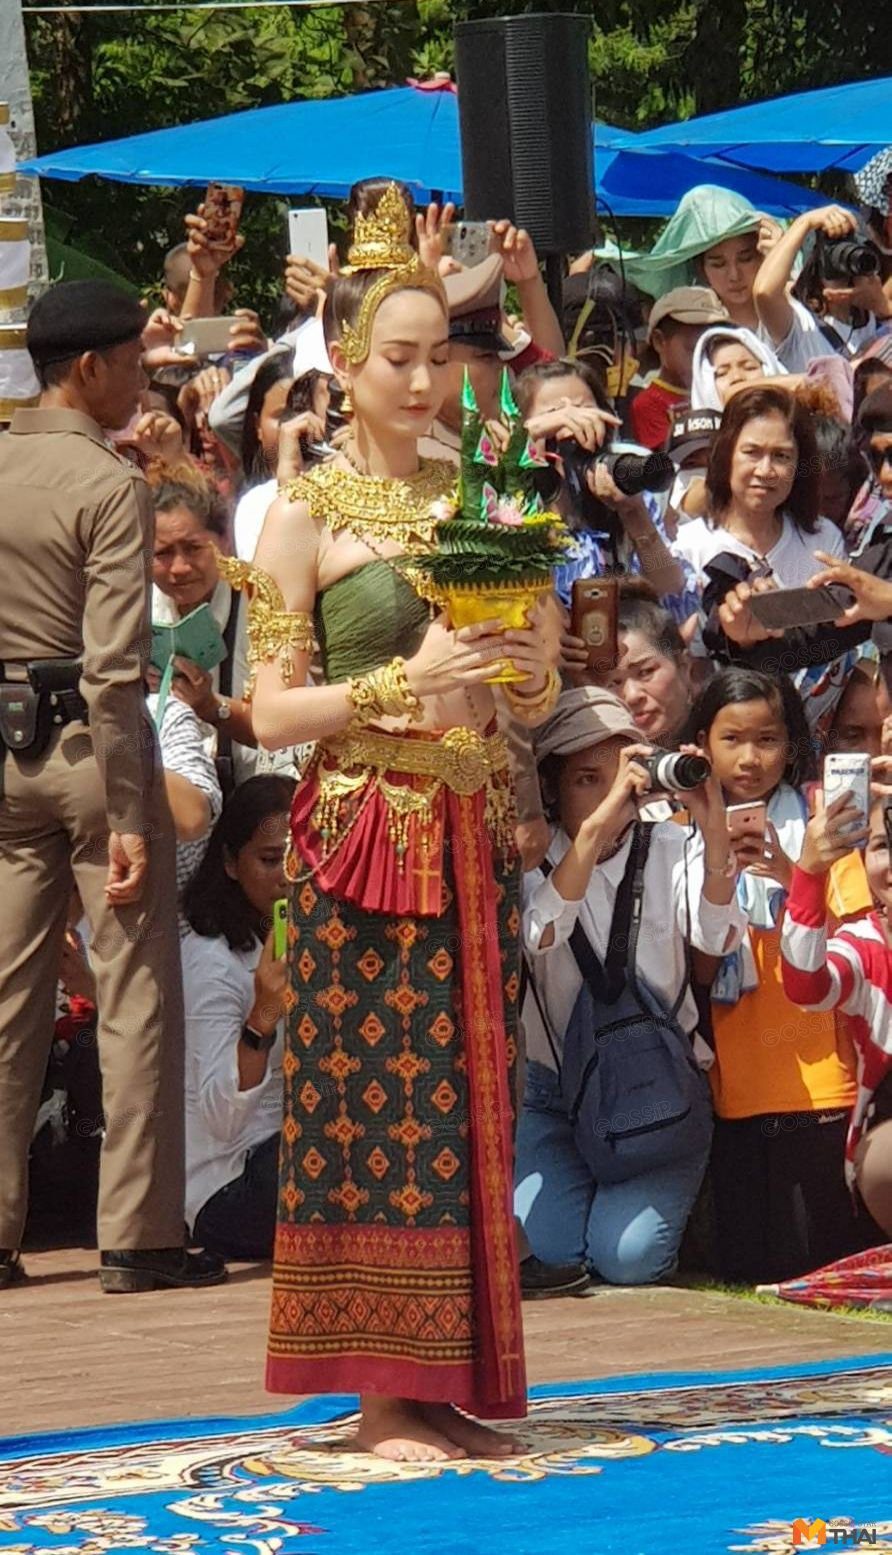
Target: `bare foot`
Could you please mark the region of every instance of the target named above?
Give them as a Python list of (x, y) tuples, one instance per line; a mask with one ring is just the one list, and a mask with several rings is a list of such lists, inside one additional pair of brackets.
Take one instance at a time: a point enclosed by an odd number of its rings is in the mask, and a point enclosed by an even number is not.
[(358, 1432), (347, 1447), (354, 1450), (370, 1452), (380, 1457), (399, 1462), (426, 1462), (461, 1459), (468, 1455), (459, 1443), (438, 1429), (422, 1412), (422, 1406), (410, 1400), (368, 1394), (361, 1399), (362, 1411)]
[(500, 1458), (520, 1456), (527, 1453), (529, 1447), (517, 1438), (507, 1436), (500, 1431), (486, 1426), (457, 1410), (454, 1406), (443, 1404), (423, 1404), (419, 1407), (428, 1423), (462, 1449), (468, 1456), (478, 1458)]

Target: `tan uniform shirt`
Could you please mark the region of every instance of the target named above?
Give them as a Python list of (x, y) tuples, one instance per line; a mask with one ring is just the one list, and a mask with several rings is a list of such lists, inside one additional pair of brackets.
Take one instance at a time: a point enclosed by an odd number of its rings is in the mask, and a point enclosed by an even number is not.
[(0, 438), (0, 662), (16, 666), (33, 659), (65, 658), (84, 662), (80, 688), (88, 706), (93, 746), (105, 786), (109, 829), (122, 832), (143, 831), (154, 766), (154, 735), (146, 710), (143, 677), (149, 642), (148, 607), (153, 521), (150, 493), (140, 473), (112, 450), (96, 422), (73, 409), (18, 409), (7, 434)]

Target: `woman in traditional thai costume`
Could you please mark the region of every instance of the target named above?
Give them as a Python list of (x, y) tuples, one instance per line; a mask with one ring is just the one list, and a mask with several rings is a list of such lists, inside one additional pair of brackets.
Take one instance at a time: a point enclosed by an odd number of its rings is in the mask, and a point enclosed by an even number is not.
[[(467, 1416), (513, 1419), (525, 1415), (526, 1389), (511, 1192), (512, 1110), (518, 922), (511, 786), (489, 678), (508, 657), (527, 678), (503, 689), (514, 714), (533, 724), (545, 717), (559, 690), (543, 622), (505, 633), (494, 620), (453, 632), (426, 594), (417, 559), (430, 551), (456, 473), (450, 466), (419, 462), (416, 448), (439, 409), (448, 350), (446, 305), (440, 281), (409, 244), (409, 213), (394, 185), (368, 218), (358, 217), (348, 274), (335, 281), (325, 312), (332, 366), (355, 406), (351, 438), (332, 462), (295, 482), (270, 510), (257, 554), (253, 593), (254, 715), (258, 739), (269, 748), (315, 740), (316, 754), (296, 794), (292, 817), (290, 963), (293, 996), (284, 1066), (286, 1087), (267, 1384), (275, 1392), (358, 1391), (363, 1408), (356, 1446), (401, 1459), (505, 1455), (517, 1444)], [(314, 640), (318, 644), (326, 685), (305, 684)]]

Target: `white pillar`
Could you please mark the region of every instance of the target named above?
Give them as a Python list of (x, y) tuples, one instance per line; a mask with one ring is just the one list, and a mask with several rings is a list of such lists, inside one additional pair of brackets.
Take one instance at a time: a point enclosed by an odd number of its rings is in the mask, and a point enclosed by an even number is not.
[[(0, 0), (0, 103), (9, 104), (9, 121), (8, 128), (19, 161), (36, 155), (37, 150), (21, 0)], [(31, 256), (30, 288), (32, 297), (45, 288), (49, 280), (39, 179), (18, 176), (13, 192), (0, 195), (0, 211), (4, 217), (20, 217), (28, 221)]]

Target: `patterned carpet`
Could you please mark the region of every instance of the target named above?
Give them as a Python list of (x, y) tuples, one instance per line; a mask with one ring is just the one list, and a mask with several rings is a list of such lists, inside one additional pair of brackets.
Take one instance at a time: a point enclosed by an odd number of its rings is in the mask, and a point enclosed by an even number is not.
[(154, 1555), (215, 1555), (241, 1547), (258, 1555), (461, 1555), (485, 1550), (490, 1555), (663, 1555), (676, 1551), (699, 1555), (855, 1546), (892, 1552), (892, 1356), (756, 1373), (643, 1377), (537, 1388), (524, 1429), (527, 1454), (508, 1462), (401, 1466), (342, 1450), (351, 1429), (351, 1398), (317, 1398), (284, 1414), (126, 1426), (0, 1441), (0, 1555), (99, 1555), (123, 1549)]

